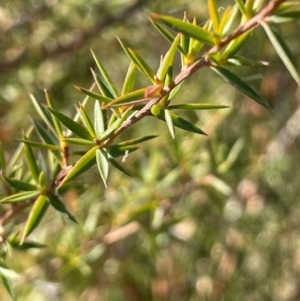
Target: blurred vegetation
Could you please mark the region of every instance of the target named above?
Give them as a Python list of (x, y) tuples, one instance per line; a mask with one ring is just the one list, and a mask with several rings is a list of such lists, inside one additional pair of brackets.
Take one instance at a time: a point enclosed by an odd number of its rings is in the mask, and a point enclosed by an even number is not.
[[(299, 90), (260, 28), (242, 51), (250, 58), (269, 61), (271, 66), (240, 68), (239, 75), (261, 92), (273, 109), (267, 110), (225, 84), (209, 70), (202, 70), (186, 82), (177, 97), (182, 102), (222, 103), (232, 107), (226, 110), (185, 113), (187, 118), (202, 128), (210, 136), (204, 137), (177, 131), (177, 139), (173, 141), (165, 127), (152, 118), (146, 119), (126, 133), (129, 137), (150, 132), (159, 136), (128, 157), (124, 165), (135, 174), (134, 178), (126, 177), (118, 171), (113, 171), (109, 177), (108, 188), (104, 189), (97, 171), (82, 176), (89, 189), (69, 190), (64, 196), (65, 203), (78, 220), (79, 226), (62, 219), (51, 209), (31, 238), (46, 245), (43, 249), (26, 251), (12, 250), (8, 256), (13, 257), (10, 267), (22, 276), (12, 283), (20, 300), (86, 300), (90, 301), (163, 300), (243, 300), (250, 301), (267, 300), (290, 301), (300, 299), (300, 208), (299, 201), (300, 127)], [(57, 108), (74, 113), (73, 108), (83, 97), (72, 85), (89, 86), (93, 82), (90, 69), (94, 64), (89, 48), (93, 49), (117, 82), (121, 84), (129, 62), (115, 38), (119, 36), (147, 58), (149, 65), (158, 67), (160, 54), (167, 50), (167, 45), (147, 20), (147, 14), (152, 11), (181, 17), (185, 10), (189, 16), (196, 16), (199, 24), (207, 19), (206, 1), (145, 1), (95, 1), (75, 0), (21, 1), (2, 2), (0, 9), (1, 38), (0, 49), (0, 138), (8, 158), (16, 144), (15, 140), (30, 123), (28, 116), (34, 112), (27, 94), (32, 93), (40, 100), (44, 99), (43, 88), (48, 90)], [(299, 67), (300, 48), (299, 33), (300, 21), (278, 25)], [(4, 289), (0, 288), (0, 297), (2, 301), (10, 300)], [(17, 218), (25, 220), (25, 214)]]

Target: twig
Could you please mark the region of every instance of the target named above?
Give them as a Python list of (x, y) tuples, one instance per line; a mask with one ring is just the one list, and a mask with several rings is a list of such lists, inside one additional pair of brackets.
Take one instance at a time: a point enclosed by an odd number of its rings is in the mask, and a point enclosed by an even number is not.
[(128, 118), (122, 125), (104, 144), (105, 148), (106, 147), (123, 132), (128, 128), (146, 116), (151, 115), (150, 111), (152, 106), (157, 103), (167, 94), (171, 91), (177, 86), (184, 80), (189, 77), (194, 73), (204, 67), (211, 65), (210, 61), (207, 57), (208, 55), (218, 51), (230, 43), (234, 39), (248, 31), (257, 26), (263, 21), (282, 3), (288, 0), (272, 0), (258, 14), (254, 16), (250, 19), (244, 24), (237, 27), (235, 31), (230, 35), (222, 40), (218, 45), (212, 47), (203, 58), (197, 61), (193, 64), (186, 68), (182, 69), (172, 82), (166, 87), (161, 91), (162, 96), (155, 98), (151, 100), (139, 111), (132, 117)]

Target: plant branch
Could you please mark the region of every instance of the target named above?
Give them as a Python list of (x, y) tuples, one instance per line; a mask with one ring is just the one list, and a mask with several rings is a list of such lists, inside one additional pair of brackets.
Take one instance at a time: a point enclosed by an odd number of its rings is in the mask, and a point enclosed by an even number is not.
[(177, 86), (187, 78), (200, 69), (207, 66), (211, 65), (211, 61), (209, 60), (208, 55), (214, 53), (218, 51), (227, 45), (233, 40), (248, 31), (257, 26), (263, 21), (281, 4), (288, 0), (272, 0), (257, 14), (247, 21), (246, 23), (239, 26), (236, 29), (232, 34), (222, 40), (219, 44), (214, 46), (207, 52), (205, 56), (191, 65), (186, 68), (182, 69), (172, 82), (166, 87), (161, 91), (162, 96), (160, 97), (154, 98), (147, 103), (144, 107), (133, 116), (127, 119), (122, 125), (103, 145), (106, 147), (123, 132), (128, 128), (146, 116), (152, 115), (150, 111), (152, 106), (160, 101), (165, 95), (169, 93)]

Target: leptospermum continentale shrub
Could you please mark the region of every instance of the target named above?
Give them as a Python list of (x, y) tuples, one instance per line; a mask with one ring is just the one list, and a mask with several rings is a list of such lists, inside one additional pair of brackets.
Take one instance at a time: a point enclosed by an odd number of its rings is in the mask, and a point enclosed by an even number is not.
[[(143, 58), (119, 38), (120, 44), (129, 60), (129, 66), (122, 87), (116, 87), (103, 63), (91, 51), (98, 70), (92, 70), (94, 83), (90, 89), (76, 86), (76, 89), (85, 95), (84, 101), (79, 104), (74, 118), (70, 118), (53, 107), (49, 94), (45, 92), (47, 105), (43, 105), (31, 94), (31, 101), (40, 119), (32, 121), (32, 125), (25, 131), (18, 147), (11, 157), (7, 160), (4, 155), (4, 151), (0, 148), (1, 179), (3, 188), (1, 204), (3, 214), (0, 218), (2, 234), (1, 241), (2, 258), (0, 264), (0, 275), (3, 283), (12, 299), (16, 299), (10, 280), (17, 275), (4, 262), (6, 251), (10, 246), (26, 250), (30, 248), (41, 248), (42, 244), (28, 240), (28, 236), (36, 229), (50, 205), (76, 224), (76, 218), (66, 207), (60, 194), (78, 184), (77, 177), (97, 165), (103, 184), (106, 188), (110, 168), (114, 167), (126, 176), (132, 176), (119, 159), (133, 152), (144, 142), (155, 138), (150, 131), (143, 136), (128, 140), (120, 141), (119, 135), (147, 116), (165, 122), (173, 139), (176, 139), (176, 127), (200, 135), (206, 135), (200, 128), (180, 116), (183, 110), (217, 110), (229, 108), (222, 104), (186, 103), (172, 104), (173, 100), (187, 78), (197, 76), (196, 71), (203, 68), (210, 69), (239, 91), (268, 109), (268, 102), (232, 71), (230, 67), (265, 65), (266, 62), (253, 60), (239, 55), (239, 50), (245, 47), (254, 30), (259, 27), (263, 28), (268, 38), (294, 80), (299, 84), (299, 76), (287, 45), (276, 30), (276, 24), (293, 21), (300, 17), (300, 11), (297, 2), (282, 0), (263, 1), (257, 0), (235, 1), (234, 5), (220, 11), (215, 0), (208, 0), (209, 19), (199, 27), (196, 19), (190, 20), (185, 16), (183, 20), (167, 16), (155, 14), (150, 15), (150, 21), (159, 33), (170, 45), (169, 50), (161, 57), (158, 70), (154, 70), (147, 63), (147, 58)], [(79, 158), (73, 166), (69, 162), (69, 157), (76, 144), (85, 150), (79, 153)], [(16, 216), (29, 208), (29, 214), (24, 224), (15, 223)], [(144, 76), (149, 82), (148, 86), (136, 88), (136, 76)], [(181, 68), (178, 74), (174, 74), (174, 61), (176, 56), (180, 56)], [(88, 114), (88, 108), (93, 105), (93, 116)], [(34, 141), (32, 136), (40, 138)]]

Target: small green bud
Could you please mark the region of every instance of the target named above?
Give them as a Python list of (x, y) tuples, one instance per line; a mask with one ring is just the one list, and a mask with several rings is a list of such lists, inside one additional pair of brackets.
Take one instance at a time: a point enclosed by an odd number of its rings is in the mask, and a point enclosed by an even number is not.
[(159, 115), (161, 111), (161, 106), (158, 104), (154, 104), (151, 108), (151, 113), (155, 116)]

